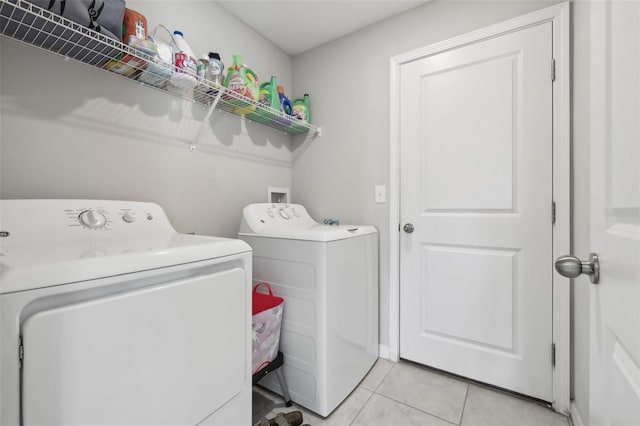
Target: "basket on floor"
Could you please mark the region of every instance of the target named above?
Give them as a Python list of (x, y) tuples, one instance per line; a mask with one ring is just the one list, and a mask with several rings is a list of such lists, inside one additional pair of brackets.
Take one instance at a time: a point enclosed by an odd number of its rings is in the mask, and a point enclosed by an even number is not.
[[(264, 281), (255, 285), (253, 289), (252, 314), (252, 374), (254, 374), (275, 359), (278, 354), (281, 327), (284, 303), (284, 299), (274, 295), (270, 285)], [(258, 292), (258, 287), (266, 287), (268, 294)]]

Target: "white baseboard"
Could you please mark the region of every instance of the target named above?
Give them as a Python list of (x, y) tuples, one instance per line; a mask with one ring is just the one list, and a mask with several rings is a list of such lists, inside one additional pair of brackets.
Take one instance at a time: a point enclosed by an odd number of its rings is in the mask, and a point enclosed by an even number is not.
[(574, 426), (585, 426), (585, 425), (580, 415), (574, 402), (572, 401), (570, 405), (570, 414), (571, 420)]
[(379, 352), (378, 357), (387, 360), (391, 359), (390, 358), (390, 350), (388, 346), (386, 345), (379, 345)]

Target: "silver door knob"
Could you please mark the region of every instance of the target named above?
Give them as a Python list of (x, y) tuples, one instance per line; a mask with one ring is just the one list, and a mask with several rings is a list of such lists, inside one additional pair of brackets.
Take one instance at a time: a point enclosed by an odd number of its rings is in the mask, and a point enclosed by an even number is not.
[(596, 284), (599, 282), (599, 263), (597, 254), (591, 252), (588, 261), (580, 261), (577, 257), (568, 255), (559, 257), (555, 262), (555, 269), (562, 275), (569, 278), (575, 278), (582, 274), (589, 275), (591, 283)]
[(407, 233), (413, 233), (414, 229), (415, 229), (413, 224), (409, 223), (408, 223), (404, 225), (403, 230)]

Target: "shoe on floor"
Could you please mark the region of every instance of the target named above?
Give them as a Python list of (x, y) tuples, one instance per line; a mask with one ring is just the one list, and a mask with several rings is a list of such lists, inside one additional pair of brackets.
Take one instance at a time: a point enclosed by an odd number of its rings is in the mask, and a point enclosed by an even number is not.
[(276, 416), (270, 419), (266, 418), (258, 422), (255, 426), (300, 426), (303, 421), (303, 416), (301, 411), (294, 411), (286, 413), (282, 412), (277, 414)]

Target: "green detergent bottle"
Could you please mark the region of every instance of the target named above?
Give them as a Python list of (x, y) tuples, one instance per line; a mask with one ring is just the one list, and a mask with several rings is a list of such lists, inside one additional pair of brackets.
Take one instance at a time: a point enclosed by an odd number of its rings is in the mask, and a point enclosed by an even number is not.
[(266, 82), (260, 85), (260, 103), (266, 106), (274, 109), (279, 110), (280, 106), (279, 97), (277, 87), (276, 77), (272, 75), (270, 82)]
[[(278, 96), (276, 76), (272, 76), (269, 82), (262, 83), (259, 88), (259, 97), (258, 102), (262, 105), (276, 110), (280, 110), (279, 94)], [(251, 113), (248, 117), (254, 121), (263, 122), (270, 120), (274, 118), (274, 114), (267, 110), (260, 109)]]
[(304, 97), (293, 100), (293, 116), (298, 119), (307, 123), (311, 123), (311, 113), (309, 101), (309, 95), (304, 93)]
[[(233, 56), (233, 64), (229, 67), (225, 81), (225, 87), (230, 91), (250, 99), (254, 101), (258, 101), (258, 78), (256, 73), (250, 68), (243, 64), (243, 60), (242, 56), (237, 54)], [(233, 96), (228, 95), (223, 99), (237, 107), (233, 109), (233, 113), (244, 115), (254, 111), (256, 107), (250, 103), (244, 102)]]

